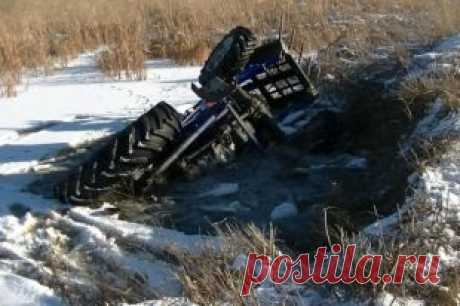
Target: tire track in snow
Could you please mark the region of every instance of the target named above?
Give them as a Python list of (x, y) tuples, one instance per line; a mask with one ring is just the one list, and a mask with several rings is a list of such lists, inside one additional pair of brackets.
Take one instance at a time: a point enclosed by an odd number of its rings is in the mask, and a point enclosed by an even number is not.
[[(201, 237), (190, 237), (174, 231), (161, 229), (154, 231), (142, 225), (116, 222), (116, 216), (94, 216), (98, 211), (84, 211), (72, 210), (68, 213), (54, 211), (56, 203), (24, 191), (27, 185), (38, 177), (38, 173), (49, 166), (60, 150), (100, 138), (116, 132), (159, 101), (172, 99), (177, 104), (187, 106), (195, 100), (189, 88), (173, 80), (199, 72), (197, 68), (173, 68), (163, 67), (157, 71), (154, 65), (150, 78), (144, 82), (120, 82), (108, 81), (95, 71), (93, 58), (83, 55), (84, 59), (69, 68), (52, 76), (34, 80), (29, 89), (7, 103), (0, 104), (0, 111), (6, 119), (9, 112), (11, 120), (4, 121), (0, 127), (0, 273), (11, 273), (16, 277), (57, 290), (71, 290), (85, 298), (92, 294), (104, 298), (104, 286), (111, 285), (121, 291), (110, 293), (122, 298), (125, 290), (132, 290), (137, 298), (153, 298), (159, 296), (174, 296), (180, 294), (180, 283), (173, 277), (178, 268), (161, 258), (167, 246), (176, 245), (193, 253)], [(23, 210), (17, 215), (13, 215), (9, 206), (15, 203)], [(112, 222), (116, 223), (120, 232), (108, 226)], [(163, 78), (170, 79), (173, 83), (161, 83)], [(92, 300), (78, 300), (83, 304), (88, 304)], [(133, 249), (133, 240), (138, 246)]]

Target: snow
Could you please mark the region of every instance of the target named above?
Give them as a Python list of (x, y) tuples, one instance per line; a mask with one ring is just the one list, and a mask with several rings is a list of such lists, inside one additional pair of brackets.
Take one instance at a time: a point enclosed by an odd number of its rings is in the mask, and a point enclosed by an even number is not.
[(203, 250), (210, 248), (219, 249), (219, 240), (198, 235), (186, 235), (177, 231), (158, 227), (145, 226), (140, 224), (136, 224), (116, 219), (112, 216), (98, 216), (98, 212), (88, 208), (81, 207), (72, 209), (68, 214), (72, 219), (83, 223), (92, 225), (103, 232), (118, 236), (146, 247), (152, 250), (159, 251), (174, 248), (182, 252), (197, 255)]
[[(107, 213), (100, 215), (107, 206), (97, 210), (74, 208), (64, 215), (58, 212), (59, 203), (25, 191), (28, 184), (37, 179), (38, 173), (47, 169), (46, 159), (51, 161), (61, 150), (77, 146), (116, 132), (160, 101), (165, 100), (182, 112), (197, 102), (197, 98), (189, 88), (191, 82), (195, 80), (199, 72), (199, 67), (179, 67), (166, 60), (155, 60), (146, 62), (147, 77), (146, 81), (115, 81), (107, 78), (97, 70), (95, 63), (95, 53), (85, 53), (51, 75), (29, 75), (16, 98), (0, 98), (0, 279), (1, 305), (61, 305), (61, 301), (52, 290), (36, 281), (52, 277), (39, 256), (50, 255), (55, 247), (53, 240), (72, 240), (74, 245), (73, 252), (88, 252), (93, 257), (119, 268), (120, 280), (127, 275), (144, 278), (146, 293), (172, 297), (142, 305), (172, 305), (181, 301), (180, 305), (191, 305), (184, 300), (173, 298), (181, 295), (182, 289), (176, 275), (178, 269), (170, 263), (159, 259), (152, 259), (152, 252), (159, 254), (163, 251), (174, 247), (181, 251), (195, 254), (206, 247), (218, 247), (218, 241), (200, 236), (188, 236), (178, 232), (157, 227), (150, 227), (118, 220), (118, 216)], [(134, 242), (149, 250), (134, 252), (121, 246), (121, 242)], [(25, 212), (23, 216), (12, 215), (12, 205)], [(75, 236), (69, 237), (69, 228), (74, 231)], [(79, 280), (69, 280), (69, 284)]]
[[(456, 230), (460, 217), (460, 112), (455, 109), (449, 109), (441, 98), (437, 98), (432, 104), (423, 119), (419, 121), (413, 133), (405, 141), (402, 146), (402, 154), (407, 154), (419, 140), (433, 142), (439, 140), (450, 140), (444, 152), (429, 164), (419, 173), (413, 174), (407, 179), (413, 192), (407, 197), (406, 201), (399, 211), (366, 227), (362, 232), (368, 235), (377, 237), (397, 235), (401, 216), (409, 213), (412, 209), (421, 205), (426, 205), (424, 215), (415, 220), (420, 228), (425, 229), (421, 237), (426, 245), (432, 245), (431, 237), (436, 237), (436, 241), (446, 241), (435, 250), (435, 254), (440, 256), (442, 269), (449, 267), (459, 268), (460, 264), (460, 254), (458, 248), (460, 241), (460, 234)], [(456, 67), (455, 61), (460, 57), (460, 35), (456, 35), (445, 40), (436, 46), (432, 51), (416, 56), (407, 78), (413, 78)], [(407, 298), (396, 297), (389, 293), (382, 293), (376, 303), (378, 305), (426, 305), (424, 301)]]
[(158, 300), (146, 301), (142, 303), (134, 304), (121, 304), (121, 306), (198, 306), (195, 304), (190, 302), (183, 298), (164, 298), (166, 299)]
[(1, 299), (0, 304), (3, 305), (32, 306), (53, 306), (64, 305), (60, 299), (55, 296), (53, 291), (48, 288), (41, 285), (37, 282), (14, 274), (0, 271), (0, 285)]
[(95, 53), (88, 53), (82, 55), (57, 73), (50, 76), (32, 77), (26, 80), (26, 85), (15, 98), (0, 98), (0, 214), (7, 214), (7, 206), (17, 201), (35, 210), (43, 210), (47, 207), (54, 208), (52, 203), (46, 202), (38, 197), (23, 194), (19, 191), (35, 178), (34, 171), (38, 171), (42, 159), (53, 155), (63, 149), (76, 146), (91, 140), (97, 139), (122, 129), (129, 121), (134, 119), (161, 100), (166, 100), (180, 110), (184, 110), (194, 104), (197, 98), (189, 88), (189, 83), (194, 80), (199, 72), (199, 67), (176, 67), (171, 62), (163, 60), (148, 61), (146, 65), (147, 69), (147, 80), (142, 82), (130, 81), (113, 81), (104, 77), (95, 67)]
[(415, 139), (451, 139), (446, 151), (436, 161), (424, 168), (421, 173), (412, 175), (409, 180), (414, 193), (407, 198), (404, 206), (397, 212), (366, 227), (363, 232), (376, 236), (387, 235), (396, 230), (400, 221), (400, 216), (405, 214), (421, 203), (429, 203), (431, 212), (418, 221), (426, 225), (427, 230), (433, 228), (433, 224), (441, 223), (445, 226), (443, 232), (449, 244), (438, 249), (438, 255), (441, 255), (441, 262), (446, 266), (460, 266), (460, 252), (454, 248), (460, 241), (460, 236), (449, 226), (457, 224), (460, 218), (460, 113), (453, 111), (446, 113), (441, 112), (443, 102), (438, 98), (426, 115), (424, 119), (419, 122), (413, 134), (409, 139), (403, 151), (409, 150)]
[(447, 38), (439, 43), (431, 50), (415, 56), (414, 57), (409, 68), (409, 78), (417, 78), (425, 75), (448, 71), (454, 69), (458, 71), (458, 63), (456, 63), (460, 48), (460, 34), (458, 34)]
[[(146, 61), (147, 77), (145, 81), (114, 81), (106, 78), (95, 68), (95, 53), (85, 53), (51, 76), (29, 76), (15, 98), (0, 98), (0, 279), (1, 305), (63, 305), (53, 288), (46, 287), (44, 280), (54, 280), (55, 276), (46, 267), (43, 259), (56, 251), (56, 241), (72, 241), (69, 250), (64, 250), (64, 258), (71, 268), (79, 265), (72, 257), (83, 252), (94, 260), (118, 268), (113, 272), (119, 281), (139, 277), (145, 282), (143, 294), (150, 296), (153, 292), (166, 298), (142, 302), (139, 306), (194, 305), (180, 297), (182, 288), (176, 277), (179, 268), (161, 256), (173, 248), (178, 251), (195, 255), (211, 249), (218, 249), (221, 243), (218, 239), (197, 235), (186, 235), (174, 230), (122, 221), (106, 205), (98, 209), (71, 208), (64, 215), (55, 201), (25, 191), (27, 185), (36, 179), (40, 171), (46, 169), (45, 157), (51, 160), (61, 151), (116, 132), (158, 102), (164, 100), (182, 111), (196, 103), (197, 99), (189, 87), (199, 72), (199, 67), (178, 67), (165, 60)], [(400, 210), (400, 214), (408, 212), (417, 199), (418, 194), (428, 195), (428, 201), (440, 212), (446, 223), (457, 222), (460, 218), (460, 139), (460, 115), (453, 111), (446, 114), (442, 101), (438, 99), (403, 148), (409, 149), (418, 138), (432, 139), (452, 137), (453, 141), (448, 151), (419, 175), (410, 176), (415, 193)], [(416, 55), (409, 77), (417, 77), (426, 73), (454, 68), (450, 61), (460, 51), (460, 35), (445, 40), (428, 53)], [(281, 292), (275, 288), (260, 286), (255, 293), (268, 306), (291, 294), (302, 305), (332, 304), (318, 295), (316, 291), (304, 290), (301, 297), (297, 287)], [(321, 111), (332, 109), (318, 101), (312, 108), (288, 116), (280, 126), (288, 134), (295, 133)], [(372, 224), (363, 231), (369, 235), (391, 234), (397, 227), (400, 218), (397, 213)], [(214, 197), (230, 195), (239, 191), (239, 185), (231, 183), (223, 183), (197, 197)], [(272, 220), (298, 215), (295, 203), (286, 202), (274, 208), (271, 214)], [(459, 253), (452, 246), (446, 246), (438, 250), (444, 265), (459, 266)], [(355, 156), (341, 156), (345, 167), (358, 169), (367, 167), (367, 159)], [(460, 238), (453, 228), (446, 227), (442, 233), (455, 245)], [(389, 293), (380, 295), (379, 305), (390, 305), (394, 298)], [(420, 301), (396, 299), (402, 305), (420, 305)], [(19, 216), (11, 211), (11, 205), (24, 208), (24, 215)], [(234, 268), (243, 267), (245, 256), (235, 258)], [(234, 202), (226, 208), (232, 210), (242, 209), (241, 203)], [(203, 210), (224, 209), (220, 207), (202, 206)], [(138, 249), (132, 250), (127, 246), (135, 244)], [(68, 285), (81, 279), (68, 280)], [(431, 215), (424, 222), (433, 222)]]
[(454, 136), (460, 132), (460, 123), (457, 111), (448, 112), (444, 102), (442, 99), (438, 98), (431, 106), (431, 108), (423, 119), (419, 121), (415, 130), (409, 139), (406, 145), (403, 149), (403, 152), (407, 152), (414, 143), (419, 139), (423, 139), (432, 141), (438, 139)]
[(375, 303), (376, 306), (385, 306), (389, 305), (396, 306), (423, 306), (427, 304), (424, 301), (411, 299), (409, 298), (402, 298), (394, 296), (387, 292), (383, 292), (385, 293), (380, 294)]
[(240, 254), (234, 258), (232, 265), (232, 269), (233, 269), (236, 271), (244, 271), (245, 267), (246, 269), (247, 257), (249, 257), (245, 254)]

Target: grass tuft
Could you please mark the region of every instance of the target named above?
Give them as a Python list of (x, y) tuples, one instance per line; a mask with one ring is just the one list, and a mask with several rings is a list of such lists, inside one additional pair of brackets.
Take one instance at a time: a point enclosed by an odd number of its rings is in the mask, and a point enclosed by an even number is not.
[(180, 63), (203, 63), (211, 48), (226, 31), (238, 24), (246, 25), (264, 37), (276, 34), (282, 18), (285, 37), (293, 48), (307, 52), (339, 43), (354, 50), (353, 54), (360, 57), (368, 53), (376, 46), (392, 45), (404, 49), (406, 45), (416, 43), (425, 44), (460, 30), (460, 17), (455, 11), (457, 0), (392, 0), (386, 1), (350, 0), (342, 1), (332, 0), (284, 1), (262, 0), (236, 0), (231, 2), (222, 0), (142, 0), (138, 1), (120, 0), (71, 1), (59, 0), (4, 0), (0, 5), (0, 86), (4, 95), (11, 96), (16, 94), (15, 87), (20, 83), (23, 69), (51, 68), (53, 62), (57, 60), (64, 63), (70, 58), (85, 50), (92, 50), (102, 46), (108, 46), (108, 50), (99, 57), (99, 65), (109, 76), (119, 78), (140, 79), (145, 78), (143, 64), (145, 58), (166, 57), (174, 59)]

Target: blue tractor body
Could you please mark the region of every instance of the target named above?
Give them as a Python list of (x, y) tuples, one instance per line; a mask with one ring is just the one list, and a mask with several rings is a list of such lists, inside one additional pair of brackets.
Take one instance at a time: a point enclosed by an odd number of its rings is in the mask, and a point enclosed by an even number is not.
[[(266, 101), (272, 108), (281, 110), (276, 115), (277, 118), (282, 118), (292, 111), (292, 107), (296, 108), (299, 106), (297, 102), (301, 102), (303, 108), (315, 99), (317, 94), (310, 81), (301, 68), (298, 63), (288, 51), (282, 41), (275, 40), (264, 44), (260, 47), (256, 49), (253, 55), (244, 69), (233, 78), (230, 85), (242, 89), (250, 95), (259, 97)], [(225, 95), (214, 98), (202, 98), (196, 105), (186, 112), (183, 121), (183, 131), (185, 137), (194, 133), (213, 116), (219, 118), (226, 111), (228, 100)]]

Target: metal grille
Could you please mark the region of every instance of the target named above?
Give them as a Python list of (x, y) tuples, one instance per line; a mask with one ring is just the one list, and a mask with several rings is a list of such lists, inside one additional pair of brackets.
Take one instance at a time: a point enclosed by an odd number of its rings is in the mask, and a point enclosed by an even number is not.
[(242, 88), (253, 95), (263, 96), (269, 103), (276, 102), (283, 102), (288, 99), (292, 100), (300, 96), (312, 95), (310, 82), (295, 60), (293, 59), (291, 55), (286, 53), (278, 64), (271, 67), (267, 67), (264, 72), (257, 75), (247, 82)]

